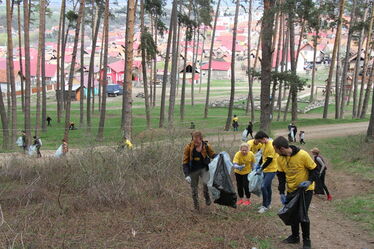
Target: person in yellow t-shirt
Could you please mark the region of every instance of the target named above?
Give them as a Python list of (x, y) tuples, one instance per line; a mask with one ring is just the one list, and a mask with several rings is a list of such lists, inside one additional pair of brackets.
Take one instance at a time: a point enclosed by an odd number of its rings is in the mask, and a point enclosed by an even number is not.
[(232, 125), (234, 129), (234, 131), (238, 131), (239, 123), (238, 124), (238, 119), (237, 115), (234, 115), (233, 119), (232, 120)]
[[(295, 146), (289, 144), (286, 138), (279, 136), (273, 142), (273, 146), (276, 152), (279, 156), (277, 159), (278, 170), (277, 177), (278, 175), (279, 184), (278, 188), (282, 203), (286, 204), (295, 196), (295, 192), (299, 189), (305, 190), (304, 196), (305, 198), (305, 208), (307, 213), (312, 199), (314, 187), (314, 182), (318, 176), (318, 170), (314, 161), (307, 152)], [(310, 231), (310, 222), (301, 222), (295, 221), (295, 224), (291, 226), (292, 234), (282, 242), (290, 244), (295, 244), (300, 242), (299, 231), (299, 223), (301, 226), (303, 237), (303, 248), (307, 249), (311, 248)], [(287, 184), (287, 195), (285, 195), (285, 190)]]
[(124, 136), (123, 139), (123, 143), (120, 147), (123, 149), (125, 148), (132, 149), (133, 147), (133, 145), (129, 139), (128, 140), (126, 136)]
[(249, 146), (249, 150), (254, 154), (255, 154), (262, 148), (263, 144), (254, 139), (250, 139), (252, 140), (247, 141), (247, 143)]
[[(248, 175), (252, 170), (253, 165), (255, 161), (254, 155), (250, 150), (249, 152), (249, 147), (247, 143), (243, 143), (240, 145), (240, 149), (235, 155), (233, 161), (233, 165), (237, 184), (237, 188), (238, 194), (240, 199), (235, 203), (238, 205), (244, 205), (246, 206), (251, 204), (250, 199), (251, 193), (249, 192), (249, 188)], [(247, 199), (244, 201), (244, 192)]]
[(275, 177), (277, 170), (277, 164), (276, 160), (277, 156), (273, 147), (272, 142), (264, 131), (260, 131), (256, 133), (255, 138), (256, 141), (263, 144), (262, 149), (262, 162), (260, 170), (258, 170), (257, 174), (261, 174), (262, 171), (264, 176), (263, 182), (262, 189), (261, 187), (262, 193), (263, 201), (261, 206), (258, 212), (263, 213), (267, 211), (270, 207), (271, 202), (272, 198), (272, 189), (271, 187), (273, 178)]

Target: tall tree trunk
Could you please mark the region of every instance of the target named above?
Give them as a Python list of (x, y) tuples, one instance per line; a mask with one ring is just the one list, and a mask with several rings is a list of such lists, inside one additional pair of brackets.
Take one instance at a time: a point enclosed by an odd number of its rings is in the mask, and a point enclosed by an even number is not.
[(24, 83), (23, 64), (21, 63), (22, 61), (22, 45), (21, 20), (21, 16), (20, 5), (21, 1), (18, 1), (17, 4), (17, 13), (18, 31), (18, 39), (19, 37), (18, 44), (19, 52), (20, 70), (19, 72), (21, 84), (21, 98), (22, 110), (24, 113), (25, 109), (25, 105), (24, 100), (25, 102), (24, 95)]
[(222, 0), (218, 0), (215, 16), (213, 28), (211, 43), (210, 50), (208, 71), (207, 84), (207, 88), (205, 104), (204, 113), (204, 118), (206, 118), (208, 117), (209, 105), (210, 89), (211, 71), (211, 67), (213, 55), (214, 43), (216, 31), (217, 22), (219, 15), (219, 9), (221, 1)]
[[(151, 125), (150, 106), (149, 101), (148, 86), (147, 73), (146, 52), (146, 48), (144, 43), (144, 39), (141, 39), (141, 48), (142, 64), (143, 84), (144, 94), (145, 98), (144, 100), (145, 104), (145, 108), (147, 125), (147, 129), (151, 129)], [(140, 16), (141, 22), (141, 33), (145, 35), (145, 29), (144, 20), (145, 16), (144, 11), (144, 0), (141, 0), (141, 12)]]
[[(38, 47), (37, 67), (36, 80), (37, 97), (36, 102), (36, 119), (35, 132), (35, 136), (39, 136), (40, 124), (41, 104), (41, 96), (40, 92), (41, 88), (41, 72), (40, 74), (42, 50), (44, 50), (44, 44), (42, 44), (43, 29), (42, 26), (42, 18), (43, 10), (45, 6), (43, 2), (43, 6), (40, 6), (39, 11), (39, 26)], [(41, 0), (40, 5), (42, 5), (42, 0)]]
[[(279, 21), (280, 25), (279, 26), (277, 51), (276, 55), (275, 72), (278, 72), (279, 70), (279, 66), (281, 53), (281, 49), (283, 37), (283, 18), (281, 14), (279, 17), (280, 20)], [(273, 86), (271, 96), (271, 114), (273, 118), (274, 116), (273, 112), (276, 96), (276, 88), (279, 82), (275, 79), (273, 83)]]
[[(104, 81), (101, 79), (102, 75), (100, 72), (99, 77), (98, 94), (98, 106), (99, 112), (101, 111), (102, 95), (101, 96), (103, 85)], [(103, 64), (103, 60), (104, 44), (105, 36), (105, 32), (103, 29), (102, 36), (101, 41), (102, 39), (100, 50), (99, 68), (100, 71), (101, 69)], [(112, 83), (114, 83), (113, 81)]]
[(168, 117), (168, 127), (171, 128), (173, 127), (174, 117), (175, 100), (176, 96), (176, 90), (177, 70), (178, 72), (177, 64), (178, 56), (179, 58), (177, 39), (178, 38), (177, 31), (178, 22), (177, 15), (177, 11), (175, 11), (172, 16), (173, 20), (173, 26), (172, 24), (173, 32), (172, 30), (173, 35), (172, 40), (172, 62), (170, 86), (169, 102)]
[(203, 35), (202, 47), (200, 59), (199, 64), (200, 75), (199, 80), (199, 93), (201, 93), (202, 83), (202, 75), (203, 77), (201, 70), (203, 58), (205, 45), (206, 33), (206, 28), (204, 25), (203, 33), (202, 37)]
[(28, 144), (31, 140), (31, 127), (30, 112), (31, 96), (31, 92), (30, 59), (30, 38), (29, 33), (30, 21), (29, 4), (29, 0), (24, 0), (24, 5), (23, 3), (24, 11), (24, 39), (25, 45), (24, 43), (25, 51), (25, 104), (24, 123), (24, 127), (26, 134)]
[(354, 26), (356, 17), (356, 5), (357, 1), (353, 0), (353, 4), (349, 26), (349, 30), (348, 34), (346, 50), (342, 75), (342, 85), (340, 110), (339, 117), (343, 119), (346, 100), (345, 99), (346, 91), (347, 79), (347, 75), (349, 68), (350, 63), (349, 61), (351, 48), (351, 44), (352, 38), (354, 31)]
[[(89, 131), (91, 128), (91, 104), (92, 98), (91, 100), (92, 88), (95, 88), (92, 84), (94, 76), (94, 71), (95, 55), (97, 39), (100, 25), (100, 14), (99, 16), (100, 11), (98, 7), (96, 9), (95, 19), (94, 22), (92, 42), (90, 59), (88, 77), (87, 92), (86, 117), (87, 127)], [(101, 70), (100, 73), (101, 75)]]
[(301, 45), (303, 37), (303, 35), (305, 31), (305, 20), (302, 20), (301, 26), (301, 30), (300, 32), (298, 45), (296, 53), (296, 66), (298, 65), (298, 61), (300, 53)]
[[(46, 73), (45, 64), (46, 64), (45, 59), (45, 51), (44, 46), (41, 51), (41, 74), (42, 94), (42, 128), (43, 132), (46, 132), (47, 128), (46, 121), (47, 116), (46, 109), (47, 102), (46, 87), (46, 76), (45, 78)], [(41, 0), (41, 11), (41, 15), (40, 19), (42, 32), (41, 37), (41, 44), (44, 45), (45, 43), (45, 36), (46, 16), (46, 8), (47, 4), (46, 4), (45, 0)]]
[[(11, 8), (12, 4), (10, 0), (7, 0), (6, 3), (7, 28), (7, 52), (8, 74), (8, 82), (10, 83), (11, 93), (11, 117), (12, 115), (11, 121), (12, 119), (11, 126), (12, 131), (11, 134), (11, 141), (15, 141), (16, 140), (17, 132), (17, 111), (16, 92), (14, 72), (13, 54), (12, 23), (12, 18), (13, 14)], [(19, 62), (22, 63), (22, 61)], [(9, 94), (8, 97), (9, 99)]]
[[(173, 24), (173, 18), (171, 18), (170, 21), (168, 38), (165, 58), (164, 71), (162, 85), (161, 101), (160, 114), (159, 127), (162, 128), (164, 127), (165, 112), (166, 92), (167, 82), (168, 78), (168, 74), (169, 58), (171, 46), (171, 39), (173, 34), (172, 30)], [(174, 14), (177, 10), (177, 0), (173, 0), (173, 4), (171, 16), (174, 16)]]
[(127, 12), (126, 35), (125, 65), (124, 86), (123, 104), (122, 117), (122, 127), (124, 135), (130, 140), (132, 136), (132, 82), (133, 48), (134, 34), (135, 24), (135, 20), (136, 4), (135, 0), (128, 0)]
[(370, 53), (369, 52), (370, 48), (369, 46), (372, 40), (372, 31), (373, 23), (374, 7), (372, 4), (372, 11), (370, 17), (369, 30), (368, 28), (367, 35), (367, 40), (365, 48), (365, 54), (363, 70), (362, 75), (361, 86), (360, 90), (358, 107), (357, 111), (357, 115), (358, 117), (362, 113), (363, 105), (364, 86), (366, 81), (367, 81), (367, 74), (369, 58)]
[[(367, 139), (373, 140), (374, 138), (374, 91), (372, 94), (372, 103), (370, 119), (368, 128), (367, 133)], [(373, 68), (371, 70), (373, 73)], [(372, 77), (372, 72), (371, 75)]]
[[(182, 122), (184, 120), (185, 106), (185, 101), (186, 83), (186, 73), (187, 61), (188, 43), (187, 35), (188, 31), (186, 27), (185, 36), (184, 55), (183, 69), (182, 84), (181, 94), (180, 113), (180, 118)], [(189, 17), (190, 15), (190, 10), (188, 15)]]
[[(200, 26), (196, 29), (195, 30), (193, 42), (194, 42), (193, 49), (192, 61), (192, 65), (193, 71), (192, 69), (191, 90), (191, 105), (194, 106), (194, 82), (196, 67), (196, 62), (198, 54), (199, 44), (200, 30)], [(197, 40), (196, 37), (196, 33), (197, 35)]]
[(81, 35), (81, 42), (80, 61), (80, 65), (81, 63), (80, 70), (80, 121), (79, 121), (81, 128), (84, 124), (84, 66), (85, 42), (85, 38), (84, 40), (85, 34), (85, 10), (83, 10), (82, 16)]
[(340, 97), (341, 81), (340, 74), (341, 76), (341, 70), (340, 63), (341, 65), (340, 56), (341, 37), (340, 35), (338, 38), (338, 44), (336, 60), (336, 68), (335, 87), (335, 119), (339, 119), (340, 104), (339, 101)]
[(98, 131), (97, 140), (101, 141), (103, 140), (104, 130), (105, 121), (106, 109), (106, 96), (107, 98), (106, 90), (108, 82), (107, 76), (108, 58), (108, 45), (109, 41), (108, 37), (109, 33), (109, 0), (106, 0), (105, 3), (104, 17), (103, 26), (104, 49), (103, 54), (103, 64), (104, 72), (103, 70), (102, 89), (102, 100), (100, 110), (100, 118)]
[(271, 73), (271, 63), (272, 49), (271, 45), (273, 30), (274, 14), (273, 9), (275, 0), (264, 0), (264, 10), (263, 19), (261, 27), (261, 44), (262, 50), (261, 73), (261, 104), (260, 129), (266, 132), (270, 132), (270, 99)]
[(345, 1), (346, 0), (340, 0), (339, 7), (339, 15), (335, 40), (334, 45), (329, 73), (326, 86), (325, 95), (325, 101), (324, 105), (323, 118), (326, 119), (328, 114), (328, 109), (330, 94), (331, 84), (333, 75), (333, 71), (334, 71), (337, 54), (337, 48), (339, 44), (339, 38), (341, 34), (342, 20), (342, 16), (344, 11)]
[(315, 82), (316, 64), (317, 49), (318, 43), (318, 37), (319, 29), (317, 29), (316, 32), (316, 34), (313, 39), (313, 47), (314, 45), (313, 52), (313, 61), (312, 76), (311, 89), (311, 93), (309, 101), (312, 102), (314, 101), (314, 94)]
[[(291, 68), (291, 73), (295, 75), (296, 75), (297, 66), (296, 62), (295, 53), (295, 40), (294, 19), (294, 13), (292, 10), (289, 14), (289, 22), (288, 20), (290, 35), (290, 48)], [(296, 85), (290, 82), (291, 107), (291, 118), (293, 121), (297, 120), (297, 93), (298, 89)]]
[(0, 85), (0, 112), (2, 127), (2, 132), (3, 138), (2, 140), (3, 144), (2, 146), (4, 150), (9, 148), (9, 129), (7, 116), (3, 98), (3, 94), (1, 88), (1, 83)]
[(240, 3), (240, 0), (236, 0), (236, 5), (234, 21), (233, 34), (232, 46), (231, 67), (231, 90), (230, 97), (228, 114), (226, 122), (225, 129), (227, 131), (229, 131), (232, 119), (233, 112), (233, 108), (235, 92), (235, 68), (236, 52), (235, 54), (236, 48), (236, 41), (237, 33), (238, 19)]
[[(249, 93), (248, 93), (250, 97), (251, 118), (251, 122), (255, 120), (255, 110), (253, 92), (253, 84), (255, 76), (255, 72), (257, 65), (258, 60), (259, 62), (259, 54), (261, 42), (261, 35), (259, 35), (257, 44), (257, 48), (256, 52), (255, 59), (251, 76), (249, 84)], [(248, 99), (247, 101), (247, 106), (248, 104)]]
[(61, 80), (60, 79), (61, 70), (60, 66), (62, 61), (61, 54), (62, 46), (64, 38), (64, 32), (65, 14), (66, 0), (62, 0), (61, 5), (60, 17), (59, 24), (58, 34), (57, 43), (57, 80), (56, 84), (57, 92), (56, 90), (57, 108), (57, 122), (59, 123), (61, 122), (62, 102), (62, 88), (60, 85)]
[[(282, 74), (284, 72), (285, 64), (286, 63), (287, 63), (286, 57), (288, 57), (288, 51), (289, 37), (289, 33), (286, 25), (281, 25), (284, 27), (282, 33), (283, 31), (283, 44), (282, 53), (281, 66), (281, 70)], [(281, 79), (279, 87), (277, 105), (278, 103), (278, 108), (277, 121), (281, 120), (280, 119), (282, 104), (282, 88), (285, 88), (285, 85), (283, 81)], [(282, 14), (283, 23), (285, 23), (285, 18)]]
[[(360, 118), (363, 119), (366, 117), (366, 113), (368, 108), (368, 104), (373, 83), (373, 79), (374, 75), (373, 73), (374, 71), (374, 67), (372, 66), (370, 70), (370, 74), (366, 90), (363, 104), (363, 108), (361, 114), (360, 113)], [(374, 105), (374, 102), (372, 102), (372, 105)]]
[[(246, 115), (248, 115), (251, 101), (253, 101), (253, 94), (251, 84), (251, 74), (252, 76), (251, 69), (251, 39), (252, 19), (252, 0), (249, 0), (248, 13), (248, 25), (247, 44), (247, 75), (249, 91), (248, 92), (246, 107)], [(253, 120), (251, 117), (251, 121), (253, 122)]]
[[(355, 72), (353, 82), (353, 88), (354, 86), (353, 95), (353, 103), (352, 118), (357, 118), (359, 114), (358, 105), (357, 92), (358, 94), (358, 79), (360, 68), (361, 56), (361, 52), (364, 40), (365, 30), (365, 28), (363, 27), (360, 34), (359, 39), (359, 41), (358, 52), (355, 67)], [(363, 21), (365, 21), (368, 13), (368, 8), (366, 8), (364, 14)]]
[[(156, 103), (156, 91), (157, 73), (157, 55), (156, 55), (153, 61), (154, 65), (153, 63), (153, 79), (154, 77), (153, 86), (154, 87), (153, 94), (153, 107), (155, 107)], [(155, 25), (155, 35), (154, 37), (155, 45), (157, 48), (158, 36), (158, 30), (156, 26)], [(157, 18), (156, 16), (155, 21), (155, 22), (157, 26)]]
[(69, 131), (70, 120), (71, 108), (71, 103), (72, 85), (74, 76), (76, 59), (77, 55), (77, 49), (79, 41), (79, 34), (83, 15), (83, 11), (85, 6), (85, 0), (80, 0), (80, 5), (78, 15), (76, 22), (74, 41), (72, 56), (71, 65), (69, 74), (68, 87), (67, 106), (65, 114), (65, 127), (64, 138), (67, 142), (68, 141)]

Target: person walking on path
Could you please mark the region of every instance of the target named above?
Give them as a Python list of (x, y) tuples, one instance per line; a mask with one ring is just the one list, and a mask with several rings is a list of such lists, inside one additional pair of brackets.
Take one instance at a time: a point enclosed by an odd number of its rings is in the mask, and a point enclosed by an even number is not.
[[(236, 153), (233, 160), (233, 164), (237, 185), (237, 191), (240, 199), (235, 203), (238, 205), (242, 205), (246, 206), (251, 204), (250, 200), (251, 194), (249, 191), (248, 175), (252, 170), (255, 159), (254, 155), (249, 149), (249, 145), (246, 143), (242, 143), (240, 146), (240, 150)], [(244, 192), (247, 199), (244, 201)]]
[(238, 124), (238, 119), (237, 115), (234, 115), (232, 122), (232, 124), (234, 131), (238, 131), (239, 123)]
[(304, 131), (300, 131), (299, 136), (300, 144), (305, 144), (305, 139), (304, 141), (305, 137), (305, 132)]
[(249, 121), (248, 125), (246, 129), (247, 129), (247, 138), (249, 134), (250, 135), (251, 135), (252, 140), (253, 138), (253, 133), (252, 135), (253, 131), (253, 125), (251, 121)]
[(210, 159), (215, 157), (215, 153), (211, 146), (206, 142), (208, 141), (203, 141), (203, 134), (199, 131), (194, 131), (192, 134), (192, 141), (184, 147), (183, 167), (183, 171), (185, 176), (186, 181), (191, 185), (192, 195), (195, 211), (200, 209), (199, 203), (198, 192), (198, 188), (199, 178), (201, 178), (203, 185), (203, 191), (206, 205), (210, 205), (211, 201), (208, 190), (207, 183), (209, 180), (209, 171), (208, 164), (210, 163)]
[(261, 174), (263, 171), (264, 177), (263, 184), (261, 188), (263, 200), (262, 205), (259, 210), (259, 213), (263, 213), (267, 211), (270, 207), (272, 198), (272, 188), (271, 190), (272, 181), (277, 171), (277, 164), (276, 160), (277, 156), (273, 147), (272, 142), (267, 134), (262, 131), (258, 131), (255, 136), (255, 140), (259, 143), (263, 144), (262, 149), (262, 160), (260, 170), (257, 171), (257, 174)]
[(50, 116), (49, 115), (46, 119), (47, 123), (47, 126), (51, 126), (51, 122), (52, 120)]
[(40, 150), (40, 149), (42, 145), (41, 139), (36, 136), (33, 136), (33, 145), (36, 147), (37, 157), (42, 157)]
[[(286, 204), (292, 200), (296, 193), (300, 189), (304, 191), (306, 216), (308, 215), (308, 211), (312, 198), (315, 185), (314, 182), (316, 180), (318, 173), (317, 167), (313, 160), (307, 152), (295, 146), (289, 144), (286, 138), (281, 136), (276, 138), (273, 142), (274, 149), (279, 156), (277, 159), (278, 170), (277, 177), (278, 175), (279, 184), (278, 188), (282, 204)], [(303, 249), (311, 249), (310, 230), (310, 222), (301, 222), (296, 219), (294, 223), (291, 227), (292, 234), (281, 242), (289, 244), (296, 244), (300, 242), (299, 229), (301, 225), (303, 241)], [(284, 193), (287, 185), (287, 195)], [(300, 211), (296, 208), (296, 212)], [(294, 216), (298, 218), (298, 215)]]
[[(327, 198), (327, 200), (331, 201), (332, 199), (332, 197), (328, 190), (328, 189), (325, 183), (325, 179), (327, 167), (324, 159), (320, 154), (320, 150), (316, 147), (312, 149), (311, 152), (314, 157), (314, 162), (316, 163), (319, 176), (319, 180), (316, 181), (317, 187), (316, 185), (316, 189), (320, 189), (323, 193), (324, 195), (326, 192)], [(318, 193), (315, 191), (316, 194), (320, 194)]]

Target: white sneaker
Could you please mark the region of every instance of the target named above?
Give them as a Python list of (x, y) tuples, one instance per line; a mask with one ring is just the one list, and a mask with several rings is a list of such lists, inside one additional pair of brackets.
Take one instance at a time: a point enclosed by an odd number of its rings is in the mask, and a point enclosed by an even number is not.
[(264, 209), (264, 206), (260, 206), (259, 208), (258, 206), (258, 210), (262, 209), (263, 207)]
[(258, 212), (258, 213), (262, 213), (261, 214), (267, 211), (269, 209), (265, 207), (261, 207), (261, 208)]

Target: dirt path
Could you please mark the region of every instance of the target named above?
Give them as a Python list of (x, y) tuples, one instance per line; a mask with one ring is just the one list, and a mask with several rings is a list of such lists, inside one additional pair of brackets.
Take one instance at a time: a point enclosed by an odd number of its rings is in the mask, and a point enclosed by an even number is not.
[[(349, 219), (340, 213), (336, 211), (336, 201), (344, 201), (344, 199), (355, 196), (358, 193), (362, 194), (371, 190), (369, 181), (363, 181), (356, 176), (350, 175), (334, 169), (330, 163), (328, 171), (326, 183), (333, 197), (333, 201), (327, 201), (325, 196), (314, 196), (310, 208), (309, 215), (311, 222), (311, 237), (313, 249), (341, 249), (345, 248), (360, 249), (365, 249), (374, 248), (374, 238), (357, 223)], [(273, 203), (276, 208), (281, 206), (278, 193), (276, 189), (277, 184), (273, 183), (273, 190), (275, 194), (273, 198)], [(300, 246), (291, 246), (280, 243), (277, 243), (277, 248), (293, 249), (300, 248)], [(290, 236), (290, 228), (286, 226), (281, 226), (284, 237)]]

